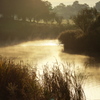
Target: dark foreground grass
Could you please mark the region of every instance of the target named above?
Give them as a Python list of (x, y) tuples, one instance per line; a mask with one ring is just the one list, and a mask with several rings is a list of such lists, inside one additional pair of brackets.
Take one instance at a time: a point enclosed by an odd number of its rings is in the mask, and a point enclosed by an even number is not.
[[(63, 69), (61, 72), (60, 67), (58, 64), (54, 65), (51, 71), (48, 70), (47, 65), (44, 70), (43, 68), (43, 73), (42, 75), (38, 77), (38, 76), (35, 69), (30, 67), (27, 65), (15, 64), (10, 60), (6, 60), (1, 58), (0, 61), (0, 100), (85, 100), (85, 97), (84, 92), (82, 88), (82, 84), (79, 80), (75, 74), (76, 73), (72, 73), (67, 67), (67, 66), (62, 65)], [(79, 78), (82, 79), (82, 78), (83, 77)], [(42, 82), (41, 80), (42, 78)]]

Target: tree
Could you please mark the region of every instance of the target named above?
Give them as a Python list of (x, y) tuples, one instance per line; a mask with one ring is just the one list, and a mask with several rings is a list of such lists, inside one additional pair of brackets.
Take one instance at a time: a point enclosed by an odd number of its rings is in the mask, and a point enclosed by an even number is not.
[(7, 18), (5, 19), (10, 18), (14, 18), (15, 10), (15, 4), (14, 0), (0, 0), (0, 14), (2, 14), (4, 18)]
[(100, 1), (96, 3), (95, 7), (99, 13), (100, 11)]
[(61, 2), (58, 6), (54, 7), (53, 11), (56, 13), (57, 13), (58, 16), (61, 16), (65, 19), (69, 19), (71, 16), (76, 15), (77, 15), (79, 11), (85, 8), (89, 8), (90, 7), (86, 4), (81, 4), (77, 1), (75, 1), (75, 3), (74, 1), (72, 5), (67, 5), (67, 6), (62, 3)]
[(58, 24), (61, 25), (63, 18), (62, 16), (56, 16), (55, 19)]
[(20, 0), (18, 3), (18, 7), (20, 8), (17, 8), (17, 12), (18, 16), (22, 18), (24, 20), (26, 20), (26, 18), (30, 19), (31, 22), (31, 19), (34, 19), (35, 22), (37, 16), (39, 20), (39, 16), (44, 10), (45, 5), (43, 1), (39, 0)]
[(57, 16), (65, 16), (66, 6), (62, 3), (61, 2), (58, 6), (54, 7), (53, 12), (57, 13)]
[(79, 15), (74, 16), (72, 19), (74, 22), (85, 34), (89, 32), (88, 31), (93, 22), (95, 21), (96, 17), (98, 14), (97, 10), (94, 8), (86, 9), (88, 8), (82, 10), (77, 14)]
[[(100, 34), (100, 15), (98, 15), (95, 20), (91, 25), (89, 31), (89, 32), (94, 34), (97, 35), (95, 34)], [(100, 37), (100, 36), (99, 35), (99, 37)]]
[(33, 21), (43, 19), (43, 16), (48, 14), (49, 16), (49, 12), (52, 8), (51, 3), (47, 1), (37, 0), (0, 0), (0, 14), (2, 14), (4, 19), (5, 17), (6, 19), (10, 18), (14, 18), (15, 15), (17, 15), (17, 17), (25, 21), (27, 20), (25, 19), (29, 19), (31, 21), (33, 19), (35, 20)]

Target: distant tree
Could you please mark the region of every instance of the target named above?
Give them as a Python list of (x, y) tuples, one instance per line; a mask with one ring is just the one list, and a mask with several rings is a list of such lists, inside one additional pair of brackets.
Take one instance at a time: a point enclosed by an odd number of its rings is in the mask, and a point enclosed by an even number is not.
[(15, 14), (18, 18), (16, 19), (20, 19), (19, 18), (25, 21), (26, 21), (26, 19), (30, 20), (30, 21), (34, 20), (34, 21), (38, 20), (43, 19), (43, 16), (48, 14), (49, 16), (49, 12), (52, 8), (52, 7), (51, 3), (47, 1), (37, 0), (0, 0), (0, 14), (4, 15), (3, 16), (3, 18), (8, 18), (6, 19), (11, 18), (15, 19), (14, 18)]
[(41, 12), (42, 12), (42, 19), (47, 23), (49, 21), (50, 17), (50, 13), (52, 10), (52, 4), (50, 2), (46, 1), (44, 1), (44, 5), (45, 5)]
[(52, 12), (49, 14), (49, 20), (51, 23), (52, 25), (55, 20), (56, 18), (56, 13)]
[(96, 3), (95, 7), (99, 13), (100, 11), (100, 1)]
[(79, 1), (75, 1), (74, 0), (73, 5), (78, 5), (79, 3)]
[(45, 5), (47, 8), (47, 9), (52, 10), (52, 4), (48, 1), (44, 1)]
[(92, 9), (84, 9), (77, 14), (79, 15), (74, 16), (73, 19), (74, 22), (85, 34), (89, 32), (88, 31), (93, 22), (95, 21), (96, 17), (98, 14), (97, 10), (94, 8), (90, 8)]
[(7, 18), (5, 19), (10, 18), (8, 19), (14, 18), (15, 10), (15, 5), (14, 0), (0, 0), (0, 14), (2, 14), (4, 18)]
[[(98, 15), (95, 20), (90, 27), (89, 31), (94, 34), (98, 34), (99, 33), (100, 34), (100, 15)], [(100, 36), (100, 35), (99, 35), (99, 36)]]
[(75, 15), (79, 14), (77, 13), (83, 9), (88, 8), (90, 7), (86, 4), (79, 4), (79, 1), (74, 1), (76, 2), (73, 2), (72, 6), (73, 10), (73, 14)]
[(65, 19), (69, 19), (71, 16), (76, 15), (77, 15), (79, 11), (85, 8), (89, 8), (90, 7), (86, 4), (79, 4), (78, 0), (77, 2), (76, 0), (75, 3), (74, 1), (72, 5), (67, 5), (67, 6), (62, 3), (61, 2), (58, 6), (54, 7), (53, 11), (57, 13), (58, 16), (61, 16)]
[[(45, 7), (46, 9), (46, 6), (44, 2), (40, 0), (20, 0), (18, 6), (19, 4), (18, 8), (19, 6), (18, 11), (18, 16), (21, 16), (23, 20), (26, 20), (26, 18), (29, 18), (31, 22), (32, 18), (34, 21), (37, 19), (40, 19), (39, 14), (40, 16), (42, 12), (43, 13)], [(39, 18), (37, 18), (37, 17), (38, 17)]]
[(62, 3), (61, 2), (58, 6), (54, 7), (53, 12), (54, 12), (58, 15), (56, 16), (66, 16), (64, 15), (65, 13), (66, 6)]
[(58, 24), (61, 25), (63, 18), (62, 16), (56, 16), (55, 19)]

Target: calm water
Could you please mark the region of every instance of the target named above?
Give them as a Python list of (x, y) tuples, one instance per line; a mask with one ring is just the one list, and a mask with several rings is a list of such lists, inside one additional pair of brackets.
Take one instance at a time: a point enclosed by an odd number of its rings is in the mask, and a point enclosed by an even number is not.
[(100, 100), (100, 69), (100, 65), (99, 60), (97, 61), (96, 59), (88, 57), (89, 56), (79, 55), (63, 53), (63, 45), (59, 44), (60, 43), (56, 40), (41, 40), (39, 41), (31, 41), (23, 43), (13, 46), (6, 47), (2, 48), (0, 48), (0, 55), (2, 55), (4, 57), (8, 57), (16, 61), (16, 62), (20, 62), (21, 59), (22, 61), (23, 59), (24, 63), (28, 63), (33, 66), (37, 65), (38, 67), (39, 65), (38, 69), (41, 69), (43, 65), (48, 64), (52, 64), (58, 61), (58, 62), (63, 63), (70, 63), (74, 66), (75, 70), (78, 70), (78, 72), (83, 72), (83, 73), (88, 75), (88, 78), (85, 80), (84, 89), (86, 96), (87, 100)]

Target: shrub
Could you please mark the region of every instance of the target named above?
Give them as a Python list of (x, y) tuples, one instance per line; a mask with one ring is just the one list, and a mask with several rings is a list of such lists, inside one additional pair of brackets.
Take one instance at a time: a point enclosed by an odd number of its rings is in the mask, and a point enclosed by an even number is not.
[(93, 29), (90, 31), (89, 32), (91, 33), (85, 34), (81, 31), (79, 30), (74, 30), (66, 31), (61, 33), (58, 38), (61, 43), (64, 44), (64, 51), (68, 53), (81, 54), (83, 54), (91, 56), (98, 56), (100, 55), (99, 50), (100, 52), (100, 33), (99, 35), (100, 31), (100, 27), (95, 28), (93, 31)]
[(64, 50), (68, 52), (71, 52), (73, 49), (76, 50), (78, 46), (77, 45), (78, 42), (80, 37), (84, 34), (83, 33), (81, 30), (69, 30), (62, 32), (59, 36), (58, 38), (61, 43), (64, 44)]

